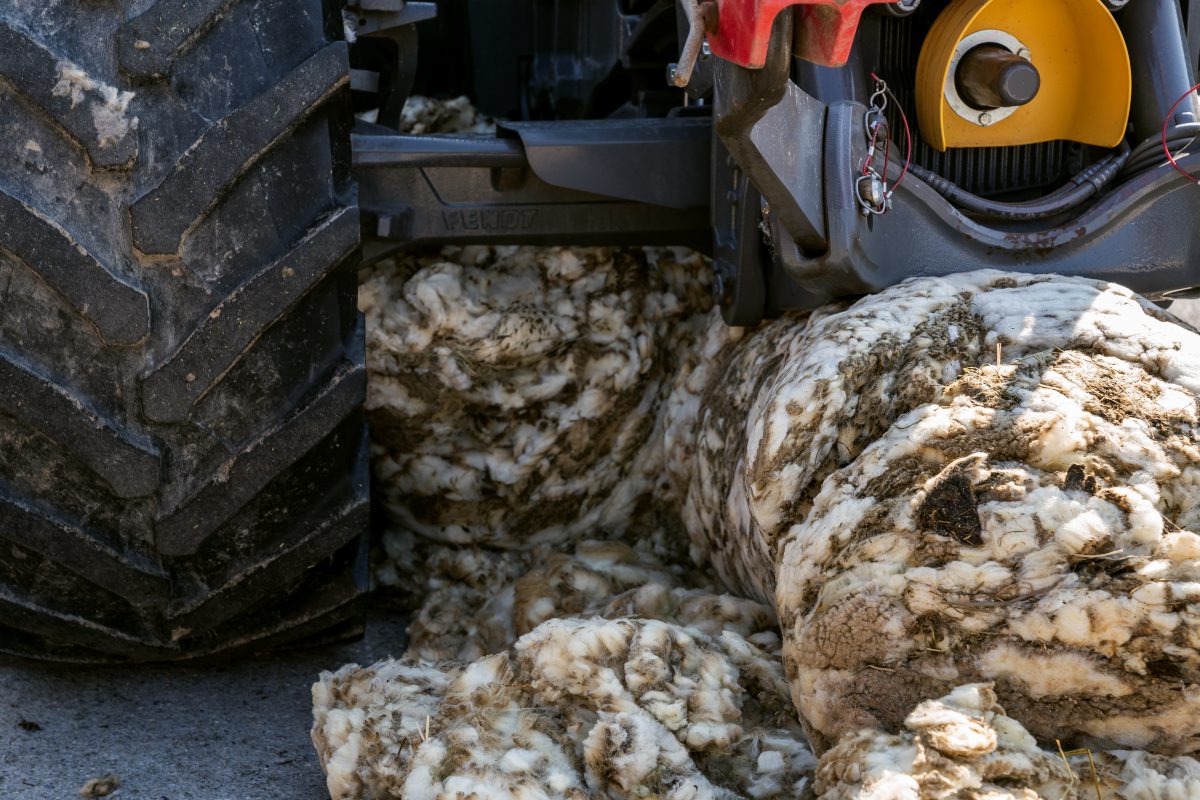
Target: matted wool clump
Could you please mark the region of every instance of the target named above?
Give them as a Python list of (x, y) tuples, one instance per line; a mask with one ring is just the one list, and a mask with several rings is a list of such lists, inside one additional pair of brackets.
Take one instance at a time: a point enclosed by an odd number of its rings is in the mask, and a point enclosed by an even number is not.
[(898, 734), (867, 730), (847, 735), (821, 757), (814, 786), (821, 800), (865, 800), (882, 797), (891, 800), (939, 800), (943, 798), (986, 798), (994, 800), (1193, 800), (1200, 797), (1200, 763), (1188, 758), (1167, 758), (1136, 751), (1044, 750), (1020, 723), (1004, 714), (989, 684), (959, 686), (941, 699), (924, 701), (908, 714)]
[[(1178, 754), (1200, 749), (1200, 536), (1197, 393), (1200, 389), (1200, 337), (1123, 288), (1081, 279), (1005, 275), (990, 271), (903, 283), (838, 312), (815, 314), (804, 329), (777, 322), (756, 336), (714, 376), (720, 387), (753, 381), (748, 408), (703, 403), (692, 459), (704, 462), (675, 470), (690, 477), (691, 534), (744, 591), (775, 594), (795, 704), (819, 750), (860, 727), (897, 731), (911, 708), (964, 682), (994, 681), (1002, 705), (1036, 735)], [(729, 489), (716, 496), (694, 476), (732, 471), (707, 483)]]
[[(683, 612), (677, 622), (627, 618), (557, 619), (540, 624), (507, 651), (466, 664), (421, 665), (414, 662), (385, 661), (368, 668), (351, 665), (327, 674), (313, 687), (314, 717), (313, 740), (326, 771), (329, 793), (334, 800), (388, 798), (514, 798), (564, 799), (658, 797), (676, 800), (732, 800), (739, 797), (788, 798), (808, 796), (815, 759), (807, 748), (791, 708), (781, 667), (778, 635), (760, 624), (771, 615), (746, 603), (747, 617), (731, 620), (721, 633), (705, 633)], [(709, 622), (700, 603), (698, 622)]]
[(400, 129), (402, 133), (417, 134), (492, 133), (496, 130), (494, 121), (485, 115), (479, 113), (466, 97), (441, 100), (418, 95), (407, 97), (406, 102), (401, 112)]
[(631, 546), (618, 541), (581, 541), (565, 551), (546, 546), (520, 551), (505, 551), (422, 542), (394, 531), (385, 540), (390, 553), (378, 573), (382, 583), (421, 591), (410, 626), (406, 657), (427, 662), (472, 660), (507, 649), (517, 638), (549, 619), (573, 616), (639, 616), (662, 620), (685, 619), (703, 632), (716, 635), (727, 628), (746, 635), (755, 630), (778, 629), (768, 608), (750, 600), (715, 593), (716, 583), (690, 565), (680, 548), (660, 549), (665, 537), (649, 534)]
[(367, 318), (368, 416), (372, 431), (374, 479), (383, 505), (398, 528), (441, 542), (515, 549), (622, 533), (640, 512), (654, 513), (667, 494), (660, 435), (654, 433), (674, 372), (673, 353), (688, 350), (704, 319), (697, 314), (711, 304), (707, 274), (697, 255), (643, 250), (449, 247), (437, 258), (408, 257), (379, 265), (361, 281), (359, 303)]
[(775, 591), (774, 561), (780, 537), (805, 518), (825, 477), (852, 460), (912, 407), (938, 400), (944, 385), (954, 380), (965, 366), (993, 356), (992, 341), (969, 306), (969, 284), (955, 280), (913, 281), (852, 305), (832, 304), (807, 315), (785, 315), (748, 335), (722, 327), (716, 318), (699, 352), (686, 359), (668, 408), (669, 463), (676, 492), (687, 497), (682, 509), (697, 558), (712, 563), (733, 590), (773, 603)]

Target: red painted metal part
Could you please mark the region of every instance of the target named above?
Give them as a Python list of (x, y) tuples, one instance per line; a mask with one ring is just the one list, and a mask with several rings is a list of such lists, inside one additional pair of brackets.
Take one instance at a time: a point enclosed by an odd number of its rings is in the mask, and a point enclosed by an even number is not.
[(779, 13), (788, 7), (797, 6), (795, 24), (796, 28), (793, 55), (820, 65), (839, 66), (846, 64), (863, 9), (870, 4), (895, 0), (719, 0), (719, 24), (717, 32), (709, 35), (710, 48), (715, 55), (745, 67), (760, 68), (765, 62), (772, 24)]

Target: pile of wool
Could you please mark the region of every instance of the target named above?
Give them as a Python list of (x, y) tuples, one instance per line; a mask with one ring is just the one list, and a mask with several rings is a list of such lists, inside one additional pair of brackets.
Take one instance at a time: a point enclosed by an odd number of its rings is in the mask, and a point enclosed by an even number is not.
[[(387, 798), (565, 799), (655, 797), (689, 800), (809, 796), (814, 757), (807, 748), (789, 700), (780, 657), (780, 641), (767, 611), (744, 601), (740, 617), (724, 599), (692, 597), (694, 604), (676, 603), (673, 621), (628, 618), (554, 619), (538, 625), (507, 650), (466, 664), (384, 661), (366, 669), (353, 664), (323, 675), (313, 689), (314, 715), (313, 740), (327, 775), (327, 786), (333, 800)], [(725, 608), (725, 625), (712, 624), (711, 608)]]
[(662, 558), (653, 550), (654, 535), (630, 545), (615, 540), (584, 540), (566, 549), (543, 546), (517, 552), (425, 542), (392, 529), (385, 538), (389, 553), (378, 573), (382, 583), (391, 587), (420, 587), (419, 604), (414, 608), (406, 657), (424, 662), (467, 661), (504, 650), (543, 621), (562, 617), (635, 616), (664, 620), (684, 618), (704, 632), (715, 636), (726, 628), (748, 635), (751, 630), (740, 627), (750, 620), (755, 630), (778, 629), (773, 616), (765, 606), (742, 598), (716, 594), (716, 583), (690, 565), (681, 549)]
[(401, 111), (400, 130), (405, 133), (416, 134), (483, 133), (492, 133), (495, 129), (494, 121), (477, 110), (465, 96), (444, 100), (415, 95), (409, 97)]
[[(692, 253), (658, 250), (466, 247), (405, 256), (363, 271), (359, 301), (367, 320), (370, 418), (376, 487), (391, 518), (376, 579), (418, 596), (406, 659), (324, 674), (314, 689), (314, 738), (333, 797), (643, 797), (649, 785), (674, 798), (798, 796), (814, 764), (787, 695), (776, 619), (762, 603), (717, 593), (714, 579), (691, 564), (667, 472), (665, 399), (680, 392), (677, 358), (695, 363), (696, 340), (725, 329), (705, 312), (711, 305), (707, 262)], [(414, 133), (461, 129), (467, 114), (418, 100), (405, 109), (405, 127)]]
[(815, 777), (815, 792), (824, 800), (979, 798), (999, 800), (1191, 800), (1200, 797), (1200, 762), (1187, 758), (1170, 758), (1134, 751), (1044, 750), (1020, 723), (1004, 714), (989, 683), (960, 686), (941, 699), (923, 701), (905, 717), (902, 730), (895, 735), (866, 729), (846, 736), (822, 755)]
[(680, 444), (672, 473), (693, 509), (686, 514), (696, 553), (708, 557), (735, 590), (776, 601), (793, 700), (818, 751), (860, 728), (898, 731), (912, 707), (963, 683), (992, 682), (1007, 713), (1043, 739), (1063, 738), (1093, 747), (1129, 747), (1171, 754), (1200, 750), (1200, 570), (1199, 336), (1123, 288), (1087, 280), (985, 272), (912, 280), (843, 308), (816, 313), (803, 325), (782, 319), (734, 346), (708, 369), (709, 384), (693, 414), (684, 402), (670, 426)]
[[(402, 257), (363, 271), (360, 304), (366, 314), (375, 484), (391, 520), (378, 581), (419, 595), (407, 659), (325, 673), (314, 689), (314, 737), (334, 798), (781, 797), (1083, 797), (1198, 797), (1195, 761), (1101, 749), (1133, 746), (1165, 755), (1200, 751), (1200, 590), (1199, 447), (1200, 337), (1122, 288), (1085, 280), (982, 272), (908, 282), (856, 303), (785, 317), (751, 332), (725, 328), (711, 306), (703, 260), (672, 251), (465, 247)], [(412, 132), (450, 132), (482, 124), (467, 106), (418, 100), (404, 114)], [(1077, 758), (1036, 747), (1033, 737), (1092, 749), (1095, 773), (1079, 771)], [(803, 730), (823, 757), (815, 780)]]
[(707, 272), (699, 256), (690, 253), (596, 248), (467, 247), (382, 262), (360, 278), (359, 305), (366, 315), (369, 380), (367, 413), (372, 432), (374, 477), (379, 498), (397, 528), (437, 542), (528, 550), (542, 544), (621, 535), (639, 514), (657, 514), (667, 493), (660, 436), (654, 431), (673, 376), (673, 353), (687, 350), (706, 320), (699, 312), (711, 305)]
[(575, 613), (593, 601), (652, 582), (671, 591), (714, 588), (713, 580), (692, 569), (665, 475), (663, 437), (657, 430), (675, 372), (673, 358), (709, 326), (704, 310), (711, 305), (707, 265), (690, 251), (465, 247), (408, 255), (363, 272), (359, 300), (367, 321), (368, 402), (375, 489), (390, 517), (376, 573), (378, 584), (404, 591), (416, 603), (408, 655), (425, 660), (472, 659), (504, 649), (546, 616), (545, 607), (522, 599), (543, 581), (560, 596), (566, 584), (578, 584), (585, 599), (559, 606), (563, 613)]

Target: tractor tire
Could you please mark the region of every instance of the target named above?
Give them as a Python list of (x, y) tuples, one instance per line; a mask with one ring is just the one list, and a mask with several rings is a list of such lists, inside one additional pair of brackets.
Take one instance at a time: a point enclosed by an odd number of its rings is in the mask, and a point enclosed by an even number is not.
[(0, 652), (69, 661), (153, 661), (273, 647), (354, 629), (367, 576), (368, 483), (362, 324), (355, 304), (360, 229), (350, 168), (348, 56), (338, 0), (60, 0), (54, 3), (9, 3), (0, 13), (0, 531)]

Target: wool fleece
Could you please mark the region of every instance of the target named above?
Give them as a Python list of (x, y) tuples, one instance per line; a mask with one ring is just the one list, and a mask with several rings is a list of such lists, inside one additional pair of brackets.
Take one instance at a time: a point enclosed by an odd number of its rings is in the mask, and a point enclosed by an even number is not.
[[(660, 797), (681, 800), (806, 797), (816, 761), (806, 745), (789, 700), (780, 657), (780, 640), (767, 612), (751, 603), (695, 595), (657, 608), (659, 619), (616, 617), (556, 618), (543, 622), (506, 650), (468, 663), (387, 660), (366, 668), (353, 665), (323, 675), (313, 689), (314, 715), (313, 740), (326, 771), (328, 789), (333, 800), (368, 798), (501, 798), (583, 800), (590, 798)], [(638, 597), (615, 600), (615, 611), (625, 611)]]
[(712, 561), (733, 591), (775, 602), (793, 700), (818, 751), (862, 727), (897, 731), (914, 705), (964, 683), (993, 682), (1002, 707), (1036, 736), (1171, 754), (1193, 753), (1200, 745), (1200, 510), (1197, 393), (1200, 389), (1200, 336), (1123, 288), (1087, 280), (982, 271), (940, 279), (913, 279), (845, 308), (814, 313), (804, 324), (779, 319), (735, 347), (713, 374), (703, 396), (726, 400), (699, 403), (688, 450), (672, 470), (689, 501), (686, 513), (694, 552)]
[(901, 732), (890, 734), (868, 729), (845, 736), (821, 757), (815, 776), (815, 793), (824, 800), (866, 800), (873, 797), (894, 800), (940, 800), (944, 798), (984, 798), (996, 800), (1193, 800), (1200, 797), (1200, 763), (1190, 758), (1157, 756), (1138, 751), (1093, 752), (1087, 749), (1040, 748), (1035, 738), (1018, 722), (1004, 714), (990, 683), (959, 686), (940, 699), (923, 701), (906, 716)]
[(699, 314), (711, 304), (707, 275), (695, 253), (597, 248), (466, 247), (384, 262), (361, 276), (359, 302), (367, 324), (368, 418), (372, 432), (376, 492), (397, 529), (433, 541), (513, 550), (623, 533), (637, 516), (669, 501), (660, 436), (655, 430), (674, 375), (674, 354), (689, 351), (706, 318)]

